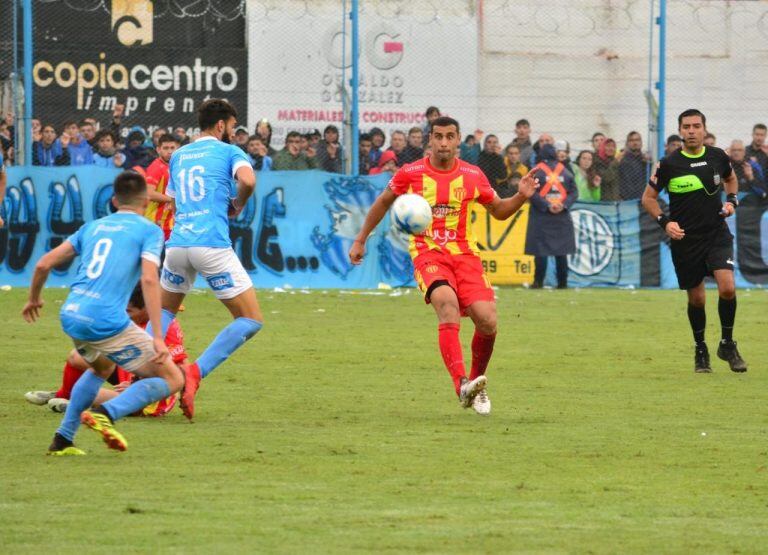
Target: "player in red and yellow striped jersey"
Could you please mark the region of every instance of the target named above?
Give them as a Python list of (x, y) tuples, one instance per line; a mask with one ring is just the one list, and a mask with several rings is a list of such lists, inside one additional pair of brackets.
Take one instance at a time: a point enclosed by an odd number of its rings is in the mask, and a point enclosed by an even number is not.
[(173, 228), (174, 216), (171, 207), (172, 198), (165, 193), (169, 178), (169, 161), (173, 153), (180, 145), (179, 139), (169, 134), (164, 134), (158, 139), (157, 151), (158, 157), (147, 168), (145, 174), (147, 185), (148, 194), (150, 201), (145, 212), (145, 217), (160, 227), (163, 231), (166, 242)]
[[(536, 191), (538, 184), (531, 171), (520, 180), (518, 194), (501, 200), (478, 167), (457, 159), (456, 154), (461, 140), (459, 123), (450, 117), (440, 117), (432, 122), (429, 143), (432, 152), (429, 156), (401, 168), (371, 207), (362, 228), (349, 252), (352, 264), (361, 264), (365, 251), (365, 242), (399, 195), (411, 193), (423, 196), (432, 208), (433, 222), (424, 233), (410, 237), (410, 252), (413, 259), (415, 277), (427, 303), (432, 305), (437, 315), (440, 351), (462, 405), (466, 408), (471, 406), (480, 414), (490, 414), (490, 401), (487, 396), (485, 372), (492, 353), (495, 340), (497, 315), (493, 291), (482, 267), (471, 225), (470, 218), (475, 201), (483, 204), (495, 219), (504, 220), (516, 212)], [(472, 364), (470, 374), (467, 378), (459, 336), (460, 318), (468, 315), (476, 326), (472, 344)]]

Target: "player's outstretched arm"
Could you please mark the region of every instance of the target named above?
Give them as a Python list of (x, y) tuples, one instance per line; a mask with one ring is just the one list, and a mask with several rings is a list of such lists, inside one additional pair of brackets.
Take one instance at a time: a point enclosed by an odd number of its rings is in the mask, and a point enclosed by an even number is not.
[(255, 192), (256, 186), (256, 176), (254, 171), (251, 167), (241, 166), (237, 171), (235, 175), (237, 186), (237, 194), (236, 198), (232, 200), (232, 209), (230, 212), (230, 217), (236, 217), (243, 209), (251, 196)]
[(535, 193), (539, 186), (539, 180), (533, 176), (537, 170), (532, 169), (520, 181), (517, 193), (511, 197), (504, 199), (495, 196), (493, 201), (489, 204), (485, 206), (496, 220), (504, 220), (510, 217), (522, 207)]
[(36, 264), (31, 282), (28, 301), (22, 311), (22, 315), (26, 321), (31, 323), (40, 317), (40, 310), (44, 304), (41, 295), (42, 289), (50, 273), (53, 268), (72, 260), (77, 254), (73, 245), (68, 241), (64, 241), (62, 244), (45, 254)]
[(351, 263), (357, 265), (361, 263), (365, 253), (365, 243), (370, 234), (381, 221), (396, 199), (395, 193), (388, 187), (386, 187), (371, 206), (362, 227), (349, 251), (349, 255)]
[(141, 278), (141, 285), (146, 307), (153, 332), (153, 344), (155, 349), (156, 355), (153, 360), (159, 363), (165, 358), (169, 356), (169, 352), (162, 336), (161, 311), (162, 307), (161, 302), (161, 294), (158, 275), (158, 266), (156, 263), (146, 259), (142, 259), (141, 264), (142, 273)]

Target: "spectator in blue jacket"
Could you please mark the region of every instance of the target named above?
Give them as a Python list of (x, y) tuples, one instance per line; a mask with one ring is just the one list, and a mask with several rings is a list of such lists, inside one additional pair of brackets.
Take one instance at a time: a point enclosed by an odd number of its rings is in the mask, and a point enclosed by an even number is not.
[(746, 159), (746, 149), (744, 143), (739, 140), (733, 140), (728, 151), (733, 169), (737, 178), (739, 187), (739, 192), (751, 193), (756, 195), (762, 199), (768, 198), (768, 191), (766, 188), (765, 176), (759, 163), (751, 159)]
[(145, 145), (145, 141), (146, 137), (144, 133), (140, 128), (134, 127), (129, 134), (126, 141), (126, 146), (123, 152), (125, 159), (124, 167), (129, 169), (138, 166), (146, 169), (155, 157)]
[(40, 141), (33, 142), (32, 164), (36, 166), (52, 167), (55, 166), (68, 166), (70, 163), (70, 156), (67, 148), (62, 148), (62, 143), (57, 138), (55, 127), (49, 123), (42, 126)]
[(95, 134), (94, 139), (94, 144), (97, 149), (93, 156), (95, 166), (107, 168), (122, 168), (125, 161), (125, 156), (116, 150), (114, 137), (110, 130), (102, 129)]
[(93, 165), (93, 151), (91, 146), (79, 131), (78, 124), (73, 121), (69, 121), (64, 124), (63, 133), (59, 140), (63, 148), (67, 148), (70, 158), (70, 165), (74, 166), (85, 165)]
[(476, 130), (474, 135), (467, 135), (464, 141), (460, 145), (460, 152), (459, 157), (470, 164), (477, 165), (481, 150), (480, 143), (483, 133), (481, 130)]
[(370, 134), (372, 146), (371, 148), (370, 155), (371, 169), (377, 167), (382, 154), (384, 145), (386, 141), (386, 137), (382, 129), (377, 127), (371, 129)]
[(249, 137), (246, 148), (248, 156), (254, 171), (261, 171), (265, 172), (272, 170), (272, 158), (268, 155), (266, 146), (261, 136), (259, 135), (253, 135)]

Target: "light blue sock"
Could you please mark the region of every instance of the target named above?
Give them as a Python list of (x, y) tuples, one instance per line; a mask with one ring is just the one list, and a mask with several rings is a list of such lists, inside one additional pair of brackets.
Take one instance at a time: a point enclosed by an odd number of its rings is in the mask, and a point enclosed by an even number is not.
[(196, 362), (200, 370), (201, 377), (204, 378), (223, 362), (235, 351), (258, 332), (262, 328), (263, 324), (255, 320), (241, 317), (236, 319), (221, 331), (215, 339), (201, 355)]
[(83, 411), (91, 407), (94, 400), (95, 400), (101, 386), (105, 380), (93, 373), (93, 370), (87, 370), (76, 382), (72, 390), (69, 403), (57, 432), (70, 441), (73, 441), (78, 428), (80, 424), (80, 416)]
[(109, 415), (112, 420), (115, 421), (141, 410), (146, 406), (150, 404), (170, 396), (170, 389), (165, 379), (158, 377), (152, 377), (139, 380), (130, 385), (127, 389), (116, 397), (103, 404), (102, 407)]
[[(169, 328), (176, 316), (175, 314), (165, 309), (162, 309), (161, 314), (161, 319), (162, 337), (165, 338), (167, 334)], [(152, 326), (149, 322), (145, 329), (150, 336), (153, 336)]]

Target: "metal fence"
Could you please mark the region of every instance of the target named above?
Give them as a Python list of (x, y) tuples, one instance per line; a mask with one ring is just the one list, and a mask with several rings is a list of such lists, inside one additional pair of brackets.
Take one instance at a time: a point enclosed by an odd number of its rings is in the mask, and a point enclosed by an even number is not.
[[(583, 150), (602, 176), (602, 200), (636, 197), (641, 192), (651, 162), (664, 152), (665, 138), (676, 130), (675, 113), (694, 105), (708, 113), (720, 147), (737, 137), (748, 141), (752, 124), (760, 120), (765, 86), (768, 3), (755, 1), (621, 0), (556, 0), (544, 3), (533, 0), (216, 0), (17, 0), (0, 3), (0, 111), (21, 116), (29, 105), (35, 118), (60, 128), (65, 121), (92, 118), (98, 126), (109, 127), (116, 112), (123, 137), (136, 128), (150, 136), (157, 128), (195, 135), (194, 106), (209, 96), (227, 97), (237, 105), (244, 130), (241, 141), (260, 130), (272, 155), (284, 147), (287, 133), (298, 132), (300, 145), (322, 168), (349, 173), (374, 169), (381, 159), (376, 149), (394, 148), (400, 163), (422, 153), (430, 105), (458, 119), (468, 139), (461, 152), (484, 165), (500, 185), (511, 185), (540, 143), (551, 142), (575, 163)], [(32, 11), (32, 66), (24, 68), (23, 14)], [(632, 175), (617, 170), (626, 153), (640, 153)], [(31, 105), (25, 100), (23, 83), (33, 83)], [(23, 147), (21, 138), (13, 137), (10, 144)], [(361, 136), (365, 154), (356, 146)]]

